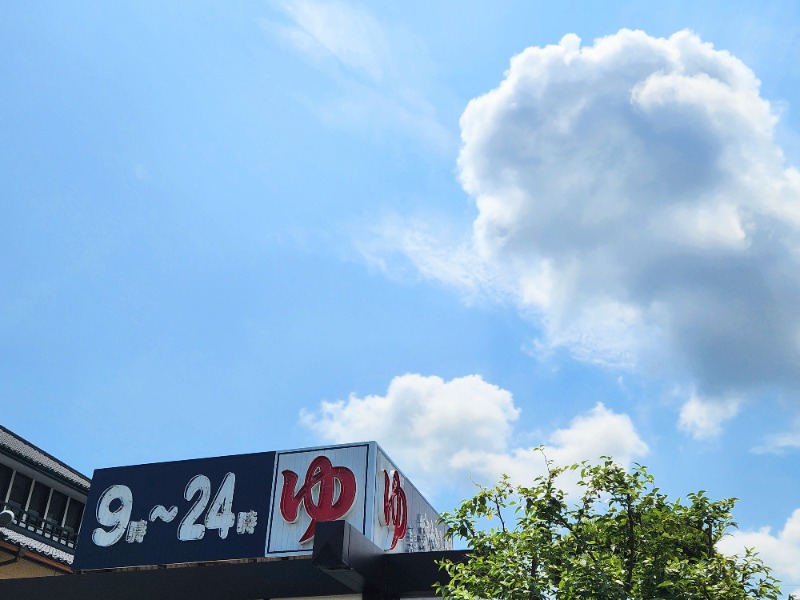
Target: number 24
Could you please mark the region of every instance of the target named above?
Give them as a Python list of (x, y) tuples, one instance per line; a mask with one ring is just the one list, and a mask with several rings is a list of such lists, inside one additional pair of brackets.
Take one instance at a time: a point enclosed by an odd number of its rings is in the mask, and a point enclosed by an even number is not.
[(178, 539), (182, 541), (198, 540), (204, 537), (206, 529), (217, 529), (221, 539), (226, 539), (229, 529), (235, 524), (235, 516), (232, 509), (235, 481), (235, 473), (227, 472), (212, 501), (204, 520), (204, 524), (197, 522), (208, 504), (211, 492), (211, 484), (209, 478), (201, 474), (195, 476), (187, 483), (184, 494), (185, 500), (190, 500), (199, 494), (193, 505), (180, 523), (178, 530)]

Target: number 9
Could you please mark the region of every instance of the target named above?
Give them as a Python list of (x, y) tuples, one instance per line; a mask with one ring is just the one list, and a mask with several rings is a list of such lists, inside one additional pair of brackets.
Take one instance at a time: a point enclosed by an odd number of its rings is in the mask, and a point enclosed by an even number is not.
[[(107, 530), (98, 527), (93, 531), (92, 540), (98, 546), (105, 547), (113, 545), (120, 540), (128, 526), (132, 509), (132, 492), (126, 485), (112, 485), (103, 492), (97, 504), (96, 513), (97, 522), (102, 525), (113, 529)], [(110, 507), (115, 501), (119, 501), (119, 505), (114, 511)]]

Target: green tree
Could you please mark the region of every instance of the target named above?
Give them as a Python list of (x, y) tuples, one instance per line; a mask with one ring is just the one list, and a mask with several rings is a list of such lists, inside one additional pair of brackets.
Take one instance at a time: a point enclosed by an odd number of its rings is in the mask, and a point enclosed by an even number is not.
[[(688, 495), (686, 502), (669, 500), (654, 484), (654, 479), (643, 465), (627, 470), (604, 457), (603, 465), (582, 464), (556, 468), (547, 460), (548, 473), (535, 479), (532, 487), (514, 486), (505, 475), (495, 487), (479, 489), (477, 495), (441, 517), (450, 534), (464, 539), (472, 551), (465, 563), (445, 561), (441, 565), (451, 579), (437, 589), (446, 600), (498, 599), (505, 600), (584, 599), (611, 600), (699, 599), (708, 600), (777, 599), (781, 595), (776, 578), (751, 549), (740, 557), (722, 555), (715, 545), (735, 525), (731, 512), (736, 499), (712, 501), (702, 491)], [(572, 501), (558, 484), (560, 475), (579, 472), (579, 497)]]

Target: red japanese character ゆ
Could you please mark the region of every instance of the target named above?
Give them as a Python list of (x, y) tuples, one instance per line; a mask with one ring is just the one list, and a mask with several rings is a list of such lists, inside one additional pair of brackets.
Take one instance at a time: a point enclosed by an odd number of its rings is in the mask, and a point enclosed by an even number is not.
[(291, 470), (281, 471), (284, 479), (280, 502), (280, 513), (287, 522), (294, 523), (298, 517), (301, 503), (311, 520), (309, 525), (301, 537), (299, 543), (307, 542), (314, 537), (316, 523), (322, 521), (330, 521), (342, 518), (349, 512), (354, 503), (357, 489), (355, 476), (350, 469), (342, 466), (334, 466), (326, 456), (318, 456), (310, 463), (305, 476), (304, 482), (295, 493), (295, 489), (299, 476)]
[(400, 475), (397, 470), (393, 470), (391, 477), (388, 472), (384, 469), (384, 492), (383, 521), (388, 527), (392, 528), (392, 540), (389, 551), (395, 548), (399, 540), (405, 537), (407, 530), (407, 502), (406, 495), (401, 485)]

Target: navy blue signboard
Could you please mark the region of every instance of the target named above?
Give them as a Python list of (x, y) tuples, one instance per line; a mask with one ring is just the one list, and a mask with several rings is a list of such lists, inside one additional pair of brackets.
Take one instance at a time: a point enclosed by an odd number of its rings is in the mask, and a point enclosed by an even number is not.
[(271, 503), (276, 452), (261, 453), (103, 469), (95, 470), (77, 545), (74, 568), (78, 570), (100, 569), (124, 566), (223, 560), (264, 556)]

